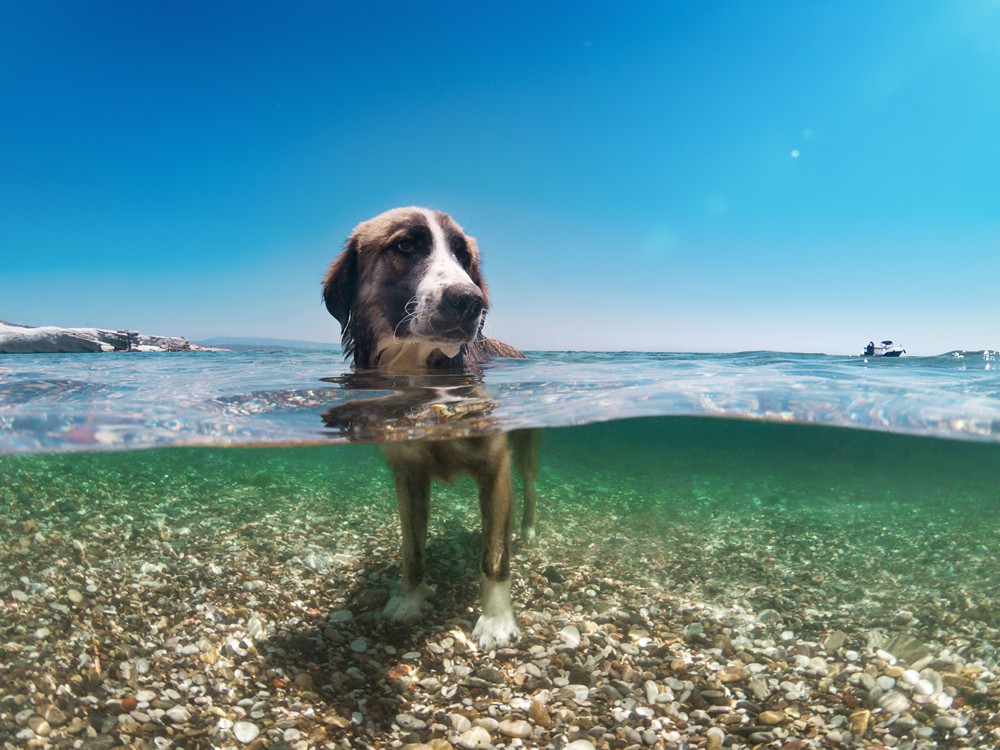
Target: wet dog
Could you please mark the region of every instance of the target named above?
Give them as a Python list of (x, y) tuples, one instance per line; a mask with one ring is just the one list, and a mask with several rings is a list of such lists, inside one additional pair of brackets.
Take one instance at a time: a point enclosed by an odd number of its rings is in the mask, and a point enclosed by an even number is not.
[[(468, 370), (492, 357), (525, 357), (508, 344), (482, 336), (489, 301), (488, 289), (481, 275), (478, 244), (446, 213), (420, 208), (397, 208), (357, 225), (342, 252), (332, 263), (323, 282), (323, 298), (328, 310), (341, 323), (343, 348), (358, 369), (418, 375)], [(512, 609), (509, 541), (512, 500), (511, 452), (504, 434), (426, 441), (402, 441), (380, 444), (380, 449), (393, 472), (402, 531), (402, 580), (399, 594), (390, 599), (383, 614), (402, 623), (416, 620), (431, 589), (426, 582), (426, 547), (431, 481), (436, 478), (449, 481), (461, 473), (470, 474), (477, 482), (482, 519), (481, 614), (472, 635), (482, 649), (507, 646), (520, 635)], [(523, 537), (530, 542), (535, 538), (535, 481), (538, 465), (538, 432), (524, 431), (511, 434), (510, 445), (524, 484)]]

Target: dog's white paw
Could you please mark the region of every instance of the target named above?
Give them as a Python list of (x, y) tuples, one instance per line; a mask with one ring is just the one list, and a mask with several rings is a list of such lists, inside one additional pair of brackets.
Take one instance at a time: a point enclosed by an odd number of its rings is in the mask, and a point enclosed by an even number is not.
[(493, 581), (483, 576), (481, 580), (482, 588), (481, 602), (482, 606), (482, 614), (473, 631), (473, 637), (479, 648), (486, 651), (511, 645), (520, 634), (512, 608), (510, 594), (511, 580)]
[(525, 546), (530, 547), (535, 547), (537, 540), (537, 531), (535, 526), (529, 526), (531, 527), (522, 528), (520, 538), (521, 543)]
[(412, 589), (390, 598), (382, 612), (383, 617), (388, 618), (400, 623), (412, 623), (420, 619), (422, 615), (422, 603), (434, 590), (425, 583), (422, 583)]
[(496, 615), (481, 615), (472, 633), (474, 639), (480, 650), (487, 651), (508, 646), (515, 642), (521, 634), (512, 611)]

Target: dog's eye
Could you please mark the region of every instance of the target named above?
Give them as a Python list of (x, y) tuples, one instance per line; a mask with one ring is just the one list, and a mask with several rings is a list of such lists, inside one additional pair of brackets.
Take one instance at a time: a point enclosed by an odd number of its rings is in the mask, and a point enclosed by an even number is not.
[(412, 253), (415, 249), (415, 245), (413, 241), (406, 239), (398, 242), (395, 247), (399, 252), (404, 254), (408, 254)]

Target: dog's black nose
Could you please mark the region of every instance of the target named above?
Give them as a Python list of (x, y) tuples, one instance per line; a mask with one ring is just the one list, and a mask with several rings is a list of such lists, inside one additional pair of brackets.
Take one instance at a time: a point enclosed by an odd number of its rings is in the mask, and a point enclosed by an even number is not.
[(446, 288), (443, 293), (443, 301), (452, 314), (462, 320), (478, 317), (484, 308), (484, 298), (479, 288), (473, 285), (454, 285)]

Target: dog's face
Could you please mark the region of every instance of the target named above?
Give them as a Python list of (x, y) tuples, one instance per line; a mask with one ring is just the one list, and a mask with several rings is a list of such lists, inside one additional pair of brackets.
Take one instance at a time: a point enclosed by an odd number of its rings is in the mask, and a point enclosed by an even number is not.
[(325, 278), (323, 297), (329, 311), (342, 325), (345, 352), (354, 355), (356, 364), (367, 367), (384, 364), (401, 357), (414, 364), (438, 350), (448, 358), (456, 356), (464, 345), (479, 336), (488, 306), (488, 294), (479, 271), (479, 253), (476, 243), (447, 213), (419, 208), (396, 208), (358, 225), (347, 242), (346, 248), (332, 264)]

